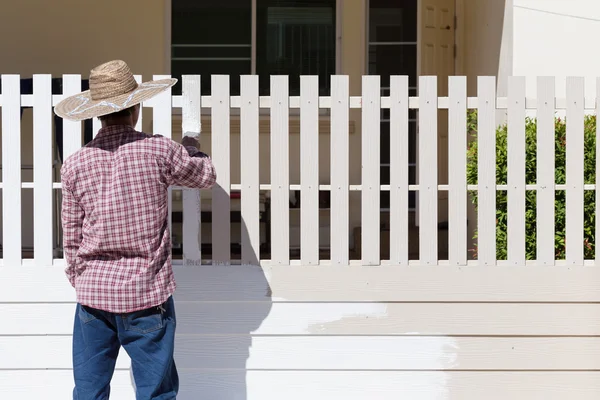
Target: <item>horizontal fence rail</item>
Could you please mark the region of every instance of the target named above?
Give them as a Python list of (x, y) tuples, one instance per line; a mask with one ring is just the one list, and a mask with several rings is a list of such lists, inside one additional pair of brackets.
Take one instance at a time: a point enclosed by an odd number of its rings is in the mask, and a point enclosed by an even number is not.
[[(330, 96), (318, 96), (318, 76), (301, 76), (300, 96), (290, 96), (287, 76), (271, 76), (271, 96), (258, 96), (258, 76), (241, 76), (241, 95), (230, 96), (230, 76), (212, 75), (212, 95), (201, 95), (200, 75), (183, 76), (182, 96), (172, 96), (170, 90), (142, 105), (152, 109), (152, 131), (170, 138), (180, 137), (173, 128), (174, 110), (181, 109), (181, 135), (199, 135), (203, 120), (210, 119), (209, 147), (202, 149), (211, 154), (217, 168), (218, 183), (210, 192), (174, 187), (169, 192), (170, 229), (181, 231), (182, 260), (185, 265), (215, 264), (324, 265), (588, 265), (600, 253), (594, 239), (600, 234), (600, 223), (596, 219), (597, 177), (596, 98), (584, 97), (584, 78), (567, 78), (565, 98), (557, 98), (554, 77), (538, 77), (536, 98), (526, 97), (526, 78), (509, 76), (507, 97), (497, 97), (495, 77), (477, 77), (477, 96), (468, 98), (466, 77), (449, 77), (448, 96), (438, 97), (438, 77), (419, 77), (419, 96), (409, 96), (408, 76), (391, 76), (388, 96), (381, 96), (382, 83), (379, 75), (362, 77), (362, 96), (350, 96), (348, 76), (332, 76)], [(2, 265), (25, 265), (22, 236), (32, 234), (34, 265), (59, 264), (55, 235), (60, 219), (57, 210), (61, 185), (54, 175), (55, 145), (52, 107), (66, 96), (80, 91), (83, 83), (79, 75), (62, 76), (62, 93), (53, 93), (51, 75), (34, 75), (32, 93), (20, 93), (20, 75), (2, 75), (0, 101), (2, 120)], [(64, 121), (62, 129), (62, 160), (82, 147), (82, 124)], [(22, 221), (24, 189), (33, 189), (33, 229), (29, 233)], [(21, 149), (33, 152), (33, 182), (22, 178)], [(24, 108), (33, 108), (33, 136), (24, 135), (22, 121)], [(261, 141), (261, 122), (269, 120), (268, 141)], [(299, 140), (292, 139), (292, 119), (299, 121)], [(232, 119), (239, 119), (239, 137), (232, 136)], [(329, 134), (324, 142), (321, 130), (324, 118), (329, 126)], [(410, 193), (416, 192), (416, 210), (409, 209)], [(210, 237), (210, 256), (204, 254), (205, 236)], [(140, 115), (137, 130), (148, 124), (147, 116)], [(389, 121), (389, 139), (385, 140), (382, 123)], [(358, 134), (350, 133), (349, 122), (361, 127)], [(389, 208), (380, 206), (384, 193), (389, 196)], [(99, 121), (93, 120), (93, 136), (99, 130)], [(418, 121), (417, 133), (409, 128), (411, 121)], [(500, 119), (497, 110), (505, 110), (506, 120)], [(389, 154), (389, 163), (381, 161), (384, 153)], [(181, 217), (175, 221), (176, 208), (181, 209)], [(260, 160), (268, 157), (267, 170)], [(321, 244), (322, 235), (328, 236), (325, 246)], [(239, 145), (239, 155), (231, 155)]]

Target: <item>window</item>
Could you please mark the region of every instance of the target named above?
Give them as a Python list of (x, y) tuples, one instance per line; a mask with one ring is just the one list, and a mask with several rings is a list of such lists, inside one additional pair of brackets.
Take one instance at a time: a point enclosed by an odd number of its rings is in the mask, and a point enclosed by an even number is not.
[[(210, 74), (230, 74), (231, 93), (237, 96), (240, 92), (240, 75), (259, 74), (260, 95), (269, 95), (270, 75), (290, 75), (290, 95), (299, 95), (300, 75), (319, 75), (321, 95), (329, 95), (330, 76), (335, 74), (336, 56), (336, 0), (229, 0), (218, 2), (206, 0), (172, 0), (172, 20), (171, 71), (173, 76), (178, 78), (185, 74), (202, 74), (202, 94), (210, 94)], [(174, 89), (175, 94), (181, 94), (181, 82)]]
[[(416, 96), (417, 76), (417, 0), (370, 0), (368, 18), (368, 73), (372, 75), (381, 75), (381, 96), (390, 96), (390, 75), (409, 75), (410, 96)], [(380, 158), (381, 184), (386, 185), (390, 184), (390, 114), (389, 109), (381, 109), (381, 153)], [(416, 133), (417, 127), (416, 110), (409, 110), (409, 184), (416, 184)], [(381, 193), (381, 208), (385, 210), (390, 207), (390, 193), (386, 191)], [(414, 210), (415, 204), (415, 192), (409, 192), (409, 207)]]

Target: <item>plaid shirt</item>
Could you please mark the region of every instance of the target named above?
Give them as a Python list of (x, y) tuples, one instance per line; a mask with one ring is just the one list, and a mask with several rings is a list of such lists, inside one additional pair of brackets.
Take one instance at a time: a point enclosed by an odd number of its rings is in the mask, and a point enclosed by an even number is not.
[(67, 277), (76, 290), (78, 303), (113, 313), (126, 313), (161, 305), (174, 291), (176, 286), (171, 265), (171, 241), (168, 223), (168, 187), (174, 185), (192, 188), (209, 188), (215, 184), (216, 174), (211, 158), (193, 147), (186, 148), (169, 139), (157, 135), (151, 136), (127, 126), (111, 126), (101, 129), (95, 139), (67, 159), (61, 169), (62, 191), (62, 220)]

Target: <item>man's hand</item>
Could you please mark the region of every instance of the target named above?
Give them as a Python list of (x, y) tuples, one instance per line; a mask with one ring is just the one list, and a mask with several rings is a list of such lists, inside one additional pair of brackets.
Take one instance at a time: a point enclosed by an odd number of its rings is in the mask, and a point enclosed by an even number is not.
[(198, 141), (196, 138), (189, 136), (184, 136), (182, 139), (181, 144), (185, 147), (194, 147), (198, 149), (200, 148), (200, 146)]

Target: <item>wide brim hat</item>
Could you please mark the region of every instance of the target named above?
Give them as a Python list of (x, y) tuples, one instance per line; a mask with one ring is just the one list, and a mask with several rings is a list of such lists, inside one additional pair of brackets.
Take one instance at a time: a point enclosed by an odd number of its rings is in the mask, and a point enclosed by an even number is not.
[(113, 113), (129, 108), (148, 100), (167, 90), (177, 83), (177, 79), (165, 79), (148, 81), (138, 84), (127, 64), (120, 60), (114, 60), (92, 69), (89, 80), (89, 90), (65, 98), (55, 106), (55, 113), (62, 118), (73, 121), (80, 121)]

